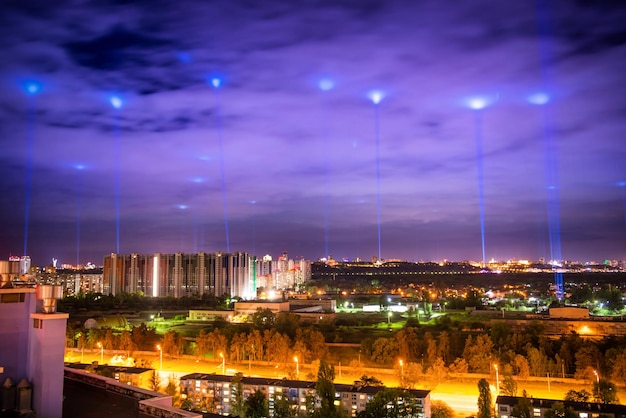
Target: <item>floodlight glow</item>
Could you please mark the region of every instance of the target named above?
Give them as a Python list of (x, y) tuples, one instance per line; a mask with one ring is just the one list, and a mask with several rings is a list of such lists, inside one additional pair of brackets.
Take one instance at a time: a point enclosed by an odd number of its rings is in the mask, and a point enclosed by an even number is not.
[(182, 63), (188, 63), (191, 61), (191, 57), (188, 53), (184, 52), (180, 52), (179, 54), (178, 52), (178, 60)]
[(470, 108), (474, 110), (480, 110), (485, 108), (488, 104), (487, 100), (483, 98), (479, 97), (475, 97), (468, 100), (467, 105)]
[(532, 104), (537, 105), (542, 105), (547, 104), (550, 100), (550, 96), (545, 93), (540, 92), (529, 95), (527, 98), (527, 101)]
[(110, 103), (115, 109), (119, 109), (122, 107), (123, 103), (121, 99), (117, 96), (112, 96), (110, 99)]
[(212, 86), (217, 89), (217, 88), (221, 87), (222, 81), (220, 78), (214, 77), (210, 80)]
[(178, 205), (178, 208), (182, 210), (184, 210), (188, 208), (188, 206), (183, 204), (179, 204), (181, 205)]
[(326, 78), (325, 79), (321, 79), (318, 84), (320, 90), (325, 91), (329, 91), (333, 89), (334, 89), (335, 85), (334, 81), (330, 79)]
[(190, 180), (194, 183), (203, 183), (204, 181), (204, 179), (200, 177), (195, 177)]
[(41, 88), (41, 87), (40, 83), (32, 81), (25, 83), (24, 88), (27, 94), (32, 95), (34, 95), (40, 92)]
[(374, 90), (368, 93), (368, 95), (369, 99), (376, 105), (380, 103), (384, 97), (384, 95), (381, 91), (377, 90)]
[(254, 205), (255, 203), (256, 205), (256, 200), (251, 200), (250, 203)]
[(87, 168), (86, 167), (86, 166), (82, 164), (76, 164), (75, 167), (75, 169), (81, 171)]

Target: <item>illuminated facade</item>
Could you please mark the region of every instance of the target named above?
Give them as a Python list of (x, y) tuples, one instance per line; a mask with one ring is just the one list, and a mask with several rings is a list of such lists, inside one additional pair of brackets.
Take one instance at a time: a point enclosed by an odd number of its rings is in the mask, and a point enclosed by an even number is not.
[(141, 292), (147, 295), (156, 297), (163, 296), (179, 297), (205, 294), (237, 296), (246, 298), (254, 295), (252, 281), (254, 274), (252, 257), (245, 253), (201, 253), (194, 254), (163, 254), (157, 253), (152, 255), (134, 254), (119, 255), (115, 253), (105, 257), (103, 273), (104, 292), (115, 295), (120, 292)]
[[(216, 412), (221, 415), (227, 415), (231, 412), (232, 406), (236, 401), (236, 384), (232, 376), (211, 374), (194, 373), (180, 377), (181, 397), (190, 401), (197, 409)], [(256, 391), (262, 392), (268, 401), (269, 416), (273, 416), (274, 402), (280, 398), (284, 398), (299, 412), (307, 413), (307, 397), (316, 398), (316, 382), (311, 381), (249, 377), (241, 377), (242, 398), (246, 399)], [(376, 394), (386, 388), (382, 386), (371, 386), (339, 384), (334, 384), (335, 390), (335, 406), (343, 411), (348, 416), (356, 416), (358, 412), (365, 410), (366, 405)], [(408, 390), (416, 399), (417, 409), (412, 416), (416, 418), (427, 418), (431, 416), (430, 399), (430, 390)], [(319, 400), (315, 400), (315, 406), (319, 408)]]
[(309, 280), (311, 276), (311, 262), (306, 260), (290, 260), (286, 258), (286, 253), (275, 262), (268, 256), (258, 260), (244, 252), (226, 253), (209, 253), (202, 252), (195, 254), (176, 253), (172, 254), (129, 254), (123, 255), (112, 253), (104, 258), (103, 275), (103, 293), (113, 295), (123, 292), (133, 293), (140, 292), (153, 297), (165, 296), (178, 297), (208, 294), (219, 296), (227, 295), (250, 299), (255, 297), (257, 287), (265, 287), (275, 289), (287, 289)]
[(262, 287), (268, 289), (293, 289), (298, 285), (311, 279), (311, 262), (303, 259), (296, 260), (287, 258), (289, 257), (285, 251), (277, 260), (273, 260), (271, 256), (267, 255), (262, 259), (257, 261), (257, 272), (258, 278), (257, 287)]

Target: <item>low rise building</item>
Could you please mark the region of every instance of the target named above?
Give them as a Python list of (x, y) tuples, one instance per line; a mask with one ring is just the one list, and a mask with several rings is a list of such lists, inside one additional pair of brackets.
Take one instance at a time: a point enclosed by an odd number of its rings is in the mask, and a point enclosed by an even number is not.
[[(570, 408), (581, 418), (622, 418), (626, 417), (626, 405), (608, 404), (589, 402), (572, 402), (559, 400), (536, 398), (528, 398), (532, 408), (532, 416), (536, 418), (543, 418), (548, 410), (552, 408), (556, 402), (562, 402), (565, 408)], [(522, 398), (510, 396), (498, 396), (496, 399), (496, 406), (497, 418), (510, 418), (514, 408)]]
[[(182, 398), (187, 399), (199, 410), (217, 413), (221, 415), (228, 415), (234, 403), (237, 389), (232, 376), (212, 374), (194, 373), (180, 377), (180, 389)], [(242, 377), (240, 381), (243, 399), (258, 391), (262, 392), (268, 400), (271, 417), (275, 399), (284, 397), (300, 411), (305, 412), (310, 399), (316, 397), (315, 382), (311, 381), (249, 377)], [(355, 416), (359, 412), (365, 410), (366, 404), (379, 392), (386, 387), (374, 386), (335, 384), (335, 405), (343, 410), (350, 416)], [(421, 406), (421, 410), (415, 416), (419, 418), (430, 418), (430, 390), (409, 390)]]

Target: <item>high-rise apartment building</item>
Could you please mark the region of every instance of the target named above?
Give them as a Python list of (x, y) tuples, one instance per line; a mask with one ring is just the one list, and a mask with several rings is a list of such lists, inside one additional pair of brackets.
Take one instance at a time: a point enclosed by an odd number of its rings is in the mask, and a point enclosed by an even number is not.
[(253, 259), (250, 255), (241, 252), (231, 253), (202, 253), (186, 254), (182, 253), (168, 254), (157, 253), (152, 255), (134, 254), (121, 255), (113, 254), (105, 257), (103, 274), (104, 292), (114, 294), (121, 292), (142, 292), (149, 296), (168, 296), (177, 297), (207, 294), (236, 296), (250, 298), (255, 296)]

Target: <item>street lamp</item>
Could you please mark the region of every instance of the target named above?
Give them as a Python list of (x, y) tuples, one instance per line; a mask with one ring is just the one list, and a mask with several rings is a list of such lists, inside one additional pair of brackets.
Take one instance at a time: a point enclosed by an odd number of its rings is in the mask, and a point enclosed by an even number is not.
[(402, 359), (400, 359), (399, 362), (401, 369), (401, 386), (403, 386), (404, 380), (404, 364)]
[(296, 364), (296, 375), (298, 378), (299, 374), (299, 360), (297, 356), (294, 356), (294, 360)]
[(597, 371), (597, 370), (594, 369), (593, 372), (596, 378), (597, 384), (599, 384), (599, 375)]
[(390, 310), (388, 313), (388, 324), (390, 324), (390, 319), (392, 315), (392, 313)]
[(499, 373), (498, 366), (499, 365), (495, 364), (494, 365), (496, 376), (496, 393), (499, 394)]
[(162, 371), (163, 355), (163, 351), (161, 346), (160, 344), (156, 346), (156, 347), (159, 352), (159, 356), (160, 364), (159, 370)]
[(97, 346), (100, 348), (101, 354), (100, 364), (103, 364), (103, 352), (104, 348), (102, 343), (98, 341)]
[(219, 355), (221, 357), (222, 361), (221, 368), (222, 366), (222, 374), (225, 375), (225, 360), (224, 356), (222, 352), (220, 352)]

